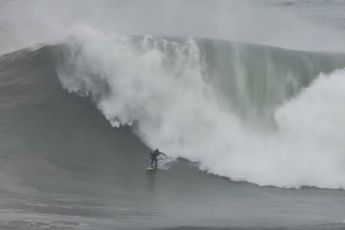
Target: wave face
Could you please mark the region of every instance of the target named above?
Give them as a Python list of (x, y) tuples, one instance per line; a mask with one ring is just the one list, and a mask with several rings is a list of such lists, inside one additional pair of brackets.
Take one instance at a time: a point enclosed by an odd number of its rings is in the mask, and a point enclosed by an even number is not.
[[(77, 47), (80, 53), (81, 46), (77, 42), (77, 46), (48, 46), (35, 51), (26, 50), (0, 57), (0, 83), (1, 90), (0, 119), (1, 123), (0, 130), (0, 191), (1, 203), (0, 229), (21, 229), (25, 230), (54, 229), (88, 230), (93, 229), (199, 229), (203, 225), (207, 229), (271, 229), (275, 228), (303, 230), (308, 229), (344, 229), (343, 218), (345, 204), (343, 190), (335, 190), (308, 188), (296, 190), (262, 187), (247, 183), (237, 183), (201, 173), (188, 161), (180, 160), (168, 170), (160, 170), (155, 173), (145, 173), (145, 167), (149, 160), (146, 154), (149, 150), (128, 127), (113, 128), (101, 113), (90, 100), (91, 96), (83, 98), (62, 89), (57, 74), (57, 59), (60, 76), (63, 68), (73, 70), (76, 66), (72, 63), (63, 61)], [(86, 94), (94, 93), (93, 101), (99, 105), (104, 98), (110, 97), (112, 88), (107, 81), (101, 80), (96, 68), (87, 84), (93, 85), (93, 91), (87, 90), (89, 85), (79, 83), (89, 73), (84, 71), (83, 78), (75, 79), (73, 73), (68, 79), (75, 84), (75, 92)], [(210, 97), (220, 102), (224, 99), (214, 96), (217, 84), (209, 79), (205, 73), (204, 84)], [(268, 128), (249, 124), (257, 132), (274, 133), (275, 125)], [(142, 139), (140, 120), (133, 120), (132, 127)], [(186, 44), (191, 44), (201, 50), (200, 55), (204, 55), (200, 41), (190, 41)], [(188, 47), (182, 39), (164, 39), (169, 43), (173, 41)], [(286, 106), (283, 115), (300, 108)], [(139, 45), (143, 38), (132, 38), (127, 40)], [(250, 120), (239, 116), (240, 110), (233, 113), (238, 120)], [(287, 124), (304, 120), (293, 121), (279, 116)], [(224, 105), (225, 113), (235, 105)], [(194, 148), (189, 141), (184, 146)], [(111, 120), (115, 125), (122, 120)], [(200, 122), (199, 114), (195, 114), (196, 119)], [(306, 90), (306, 99), (311, 94)], [(321, 82), (327, 88), (330, 84)], [(339, 82), (328, 81), (331, 85)], [(177, 130), (182, 128), (170, 126)], [(217, 41), (212, 41), (216, 44), (222, 44)], [(204, 156), (200, 155), (200, 163)], [(181, 113), (180, 120), (184, 119)]]
[(343, 107), (345, 82), (344, 78), (345, 55), (328, 53), (313, 53), (294, 51), (262, 46), (207, 39), (192, 39), (137, 36), (132, 37), (110, 33), (105, 34), (89, 29), (81, 29), (75, 36), (71, 37), (57, 54), (59, 79), (65, 89), (83, 96), (91, 96), (99, 109), (114, 127), (130, 126), (143, 142), (152, 148), (158, 147), (171, 156), (185, 158), (193, 162), (197, 162), (201, 170), (237, 181), (245, 181), (263, 185), (286, 187), (314, 186), (325, 188), (345, 188), (344, 145), (343, 138), (345, 134), (343, 128), (345, 111)]

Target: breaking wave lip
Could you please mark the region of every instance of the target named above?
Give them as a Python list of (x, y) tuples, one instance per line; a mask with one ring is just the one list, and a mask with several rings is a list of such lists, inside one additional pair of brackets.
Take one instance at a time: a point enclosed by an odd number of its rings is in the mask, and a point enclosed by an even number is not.
[[(217, 41), (206, 42), (198, 39), (180, 39), (158, 38), (148, 36), (132, 37), (116, 34), (104, 34), (98, 31), (83, 28), (68, 42), (59, 56), (59, 79), (66, 90), (83, 95), (91, 95), (97, 106), (113, 126), (130, 125), (139, 137), (149, 146), (153, 148), (157, 146), (172, 157), (182, 157), (198, 164), (201, 170), (237, 181), (245, 181), (264, 186), (292, 187), (311, 186), (326, 188), (345, 188), (345, 169), (343, 165), (344, 155), (342, 138), (345, 134), (341, 128), (345, 118), (345, 110), (340, 103), (345, 100), (345, 82), (344, 78), (345, 70), (329, 71), (345, 66), (343, 56), (328, 54), (320, 59), (320, 53), (312, 54), (305, 52), (262, 48), (261, 54), (268, 53), (264, 66), (255, 66), (249, 56), (258, 56), (256, 48), (246, 48), (246, 45), (232, 45), (231, 56), (216, 56), (225, 52), (217, 52)], [(316, 68), (322, 60), (328, 60), (332, 64), (324, 69), (329, 73), (323, 74)], [(248, 77), (253, 68), (266, 82)], [(232, 81), (226, 92), (223, 87), (228, 76)], [(294, 56), (305, 62), (290, 65), (287, 61), (295, 62)], [(274, 55), (282, 56), (282, 63), (275, 62)], [(223, 66), (213, 64), (223, 62)], [(227, 74), (229, 67), (232, 72)]]

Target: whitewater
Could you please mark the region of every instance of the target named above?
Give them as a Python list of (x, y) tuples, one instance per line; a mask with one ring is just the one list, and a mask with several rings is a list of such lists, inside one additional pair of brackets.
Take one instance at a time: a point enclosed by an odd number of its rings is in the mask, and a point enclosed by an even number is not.
[[(344, 70), (339, 69), (329, 73), (306, 77), (312, 78), (310, 83), (304, 85), (302, 76), (296, 76), (289, 68), (283, 71), (274, 69), (276, 63), (268, 58), (264, 64), (272, 66), (261, 72), (251, 74), (239, 73), (251, 67), (246, 61), (243, 53), (246, 45), (234, 45), (235, 49), (227, 51), (237, 53), (233, 60), (223, 60), (233, 67), (234, 76), (226, 76), (220, 68), (212, 73), (209, 54), (199, 48), (202, 44), (195, 39), (170, 40), (146, 36), (134, 38), (113, 34), (104, 35), (97, 31), (84, 29), (78, 32), (79, 36), (71, 38), (59, 69), (59, 75), (63, 85), (68, 91), (83, 95), (92, 95), (97, 106), (114, 127), (125, 125), (131, 126), (143, 141), (152, 148), (158, 147), (171, 156), (184, 158), (199, 164), (201, 170), (237, 181), (245, 181), (263, 185), (286, 187), (314, 186), (325, 188), (344, 188), (343, 138), (345, 133), (342, 126), (345, 110), (341, 107), (344, 96)], [(216, 82), (223, 84), (226, 77), (233, 78), (229, 87), (234, 84), (238, 92), (222, 92)], [(252, 81), (257, 81), (257, 85), (251, 86)], [(265, 74), (261, 80), (259, 74)], [(233, 99), (237, 103), (228, 103)]]

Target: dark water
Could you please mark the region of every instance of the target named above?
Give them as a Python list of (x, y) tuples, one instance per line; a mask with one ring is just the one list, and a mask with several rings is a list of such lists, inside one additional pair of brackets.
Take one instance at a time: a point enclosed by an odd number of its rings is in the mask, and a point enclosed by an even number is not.
[(191, 162), (180, 160), (168, 170), (160, 170), (153, 172), (146, 172), (148, 148), (126, 127), (117, 129), (113, 128), (88, 98), (82, 98), (64, 91), (58, 82), (54, 54), (58, 47), (46, 47), (36, 51), (23, 51), (3, 56), (0, 62), (0, 124), (0, 229), (7, 229), (186, 229), (344, 229), (345, 209), (345, 192), (341, 190), (328, 190), (312, 188), (292, 189), (281, 189), (270, 187), (261, 187), (246, 183), (234, 182), (200, 172)]

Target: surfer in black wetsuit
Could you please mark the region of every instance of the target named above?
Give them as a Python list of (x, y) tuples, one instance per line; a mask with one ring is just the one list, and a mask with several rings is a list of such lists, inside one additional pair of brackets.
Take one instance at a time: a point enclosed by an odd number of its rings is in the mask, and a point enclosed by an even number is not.
[(159, 151), (158, 147), (157, 149), (156, 149), (152, 152), (150, 154), (151, 160), (151, 164), (150, 164), (152, 168), (157, 168), (158, 166), (158, 157), (159, 155), (163, 155), (167, 157), (167, 155)]

